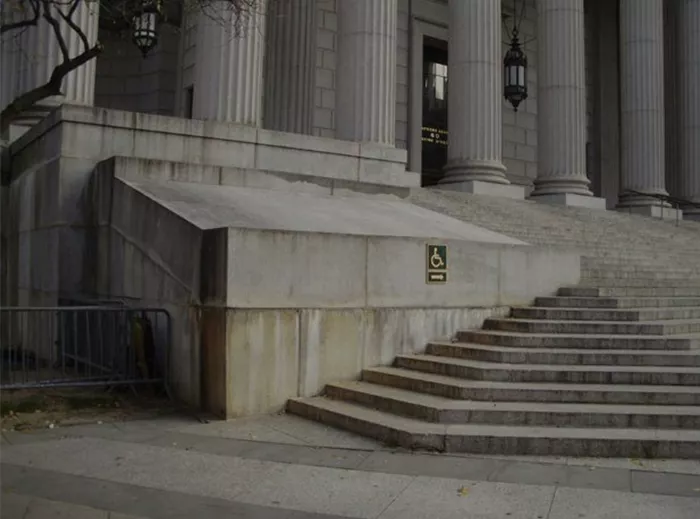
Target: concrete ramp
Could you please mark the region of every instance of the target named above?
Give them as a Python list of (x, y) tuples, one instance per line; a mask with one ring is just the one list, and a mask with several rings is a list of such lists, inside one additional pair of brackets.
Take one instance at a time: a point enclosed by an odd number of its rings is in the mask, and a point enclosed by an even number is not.
[(132, 181), (120, 180), (203, 230), (224, 227), (360, 235), (452, 239), (508, 245), (527, 245), (527, 243), (397, 199), (355, 196), (351, 197), (328, 196), (301, 192), (287, 192), (240, 187), (146, 180)]

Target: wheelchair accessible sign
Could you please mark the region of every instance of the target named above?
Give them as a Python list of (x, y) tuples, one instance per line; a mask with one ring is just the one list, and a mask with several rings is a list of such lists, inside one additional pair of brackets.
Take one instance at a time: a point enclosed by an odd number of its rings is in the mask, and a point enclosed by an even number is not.
[(447, 272), (448, 268), (447, 255), (447, 245), (434, 245), (428, 244), (426, 247), (426, 284), (443, 284), (447, 282)]

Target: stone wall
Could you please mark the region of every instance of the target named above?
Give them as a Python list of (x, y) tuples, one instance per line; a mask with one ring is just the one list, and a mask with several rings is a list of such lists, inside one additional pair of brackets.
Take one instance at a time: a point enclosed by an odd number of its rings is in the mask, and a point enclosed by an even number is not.
[(95, 95), (95, 105), (106, 108), (167, 115), (174, 115), (180, 39), (180, 30), (164, 24), (160, 29), (158, 46), (144, 59), (133, 43), (129, 38), (103, 31), (101, 38), (105, 48), (103, 54), (97, 58), (97, 65)]
[(61, 294), (76, 296), (83, 292), (83, 251), (86, 243), (85, 190), (93, 170), (98, 162), (113, 156), (137, 157), (145, 159), (168, 160), (185, 164), (198, 164), (319, 176), (323, 178), (409, 187), (417, 185), (417, 175), (405, 172), (405, 152), (401, 150), (385, 150), (374, 146), (271, 131), (223, 123), (196, 121), (145, 114), (64, 105), (12, 144), (10, 151), (14, 179), (7, 193), (9, 203), (3, 209), (3, 218), (7, 224), (6, 241), (10, 256), (8, 278), (15, 284), (11, 300), (16, 304), (37, 305), (55, 305)]
[[(55, 305), (60, 297), (118, 298), (168, 309), (175, 321), (171, 381), (178, 397), (199, 404), (201, 387), (208, 407), (231, 416), (279, 410), (287, 398), (315, 393), (329, 380), (356, 377), (363, 367), (389, 362), (397, 352), (419, 350), (433, 335), (449, 335), (459, 327), (479, 326), (484, 317), (503, 314), (509, 305), (524, 304), (579, 280), (579, 255), (536, 249), (511, 239), (400, 201), (401, 196), (417, 178), (404, 170), (404, 150), (383, 151), (369, 145), (288, 134), (228, 124), (64, 105), (11, 145), (13, 179), (3, 216), (7, 244), (7, 280), (13, 280), (12, 305)], [(425, 285), (425, 244), (439, 236), (450, 248), (450, 283), (443, 285)], [(279, 197), (293, 189), (308, 193), (292, 203)], [(159, 189), (148, 192), (139, 187), (148, 180)], [(239, 185), (250, 191), (226, 198)], [(369, 196), (383, 181), (385, 193)], [(314, 180), (300, 173), (317, 173)]]
[(457, 329), (478, 328), (486, 318), (508, 315), (509, 307), (488, 308), (404, 309), (400, 308), (354, 309), (264, 309), (204, 308), (199, 315), (205, 332), (202, 341), (202, 363), (207, 376), (203, 383), (203, 400), (208, 410), (218, 415), (230, 418), (255, 414), (277, 412), (283, 409), (288, 399), (297, 396), (311, 396), (319, 394), (327, 383), (357, 379), (363, 368), (389, 365), (397, 354), (422, 351), (430, 339), (450, 336)]
[[(202, 258), (210, 259), (206, 268), (203, 262), (201, 326), (206, 330), (202, 340), (202, 362), (208, 377), (202, 381), (205, 403), (210, 410), (227, 417), (278, 411), (291, 396), (310, 396), (319, 393), (327, 382), (356, 379), (364, 367), (390, 364), (397, 354), (421, 351), (430, 339), (451, 337), (458, 329), (479, 328), (486, 317), (507, 315), (510, 305), (529, 304), (536, 295), (554, 294), (559, 286), (579, 281), (579, 257), (525, 246), (512, 246), (455, 240), (441, 240), (449, 245), (451, 268), (447, 285), (426, 285), (424, 271), (426, 239), (290, 232), (231, 228), (209, 230), (204, 232)], [(219, 281), (224, 274), (228, 282)]]

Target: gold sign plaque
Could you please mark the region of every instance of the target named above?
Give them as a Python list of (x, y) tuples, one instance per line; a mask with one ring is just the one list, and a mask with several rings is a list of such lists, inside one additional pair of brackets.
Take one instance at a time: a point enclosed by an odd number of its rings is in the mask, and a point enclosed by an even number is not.
[(426, 284), (443, 284), (447, 282), (447, 272), (448, 268), (447, 253), (447, 245), (434, 245), (428, 244), (426, 247)]

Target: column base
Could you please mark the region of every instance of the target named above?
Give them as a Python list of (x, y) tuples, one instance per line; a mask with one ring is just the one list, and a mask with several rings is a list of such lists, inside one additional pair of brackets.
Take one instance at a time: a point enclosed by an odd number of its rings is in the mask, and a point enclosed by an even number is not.
[(525, 199), (525, 187), (523, 186), (508, 184), (501, 184), (490, 182), (475, 180), (464, 180), (466, 181), (444, 182), (440, 182), (434, 187), (439, 189), (463, 192), (480, 195), (492, 196), (496, 196), (521, 200)]
[(624, 209), (638, 207), (658, 206), (659, 207), (670, 207), (670, 204), (652, 196), (645, 196), (644, 192), (650, 195), (659, 195), (666, 196), (669, 194), (663, 190), (657, 190), (643, 191), (639, 190), (640, 194), (633, 193), (626, 191), (623, 189), (620, 194), (617, 208)]
[(680, 220), (684, 219), (683, 211), (667, 206), (660, 205), (646, 205), (626, 206), (618, 205), (616, 210), (622, 213), (625, 213), (641, 215), (663, 220)]
[(557, 194), (531, 194), (529, 199), (538, 202), (574, 207), (580, 207), (592, 209), (603, 210), (607, 209), (606, 199), (593, 196), (582, 195), (570, 193), (559, 193)]
[(583, 197), (592, 197), (593, 195), (589, 188), (590, 182), (586, 177), (564, 177), (562, 178), (539, 178), (534, 181), (534, 189), (531, 196), (571, 195), (575, 195)]

